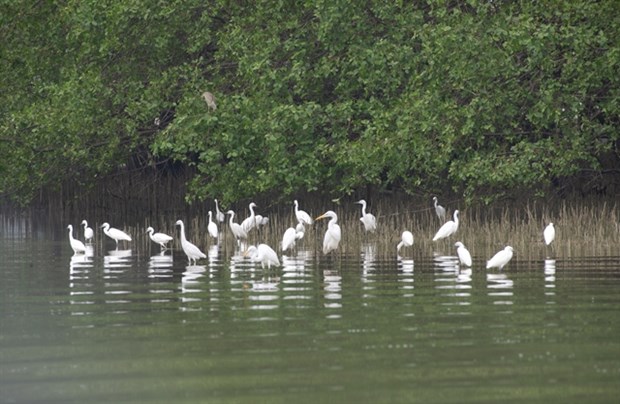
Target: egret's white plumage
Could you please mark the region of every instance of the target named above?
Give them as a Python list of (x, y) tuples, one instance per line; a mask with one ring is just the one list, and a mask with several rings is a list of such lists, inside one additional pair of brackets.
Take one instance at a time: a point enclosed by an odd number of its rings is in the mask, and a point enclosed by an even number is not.
[(180, 226), (181, 244), (182, 248), (186, 255), (189, 261), (189, 265), (196, 264), (197, 259), (202, 258), (206, 258), (206, 255), (195, 245), (186, 239), (184, 224), (182, 220), (177, 220), (176, 225)]
[(162, 250), (166, 250), (167, 249), (167, 245), (165, 245), (173, 239), (173, 237), (163, 233), (154, 233), (154, 229), (153, 228), (149, 226), (146, 231), (149, 235), (150, 239), (154, 242), (160, 245)]
[(313, 224), (313, 220), (311, 216), (305, 211), (299, 209), (299, 205), (297, 200), (294, 200), (294, 210), (296, 217), (298, 221), (299, 222), (303, 224), (312, 225)]
[(448, 221), (442, 225), (435, 235), (432, 240), (436, 241), (440, 239), (446, 238), (455, 233), (458, 229), (459, 221), (458, 217), (459, 211), (455, 209), (454, 213), (453, 220)]
[(472, 258), (470, 253), (467, 249), (462, 242), (459, 241), (455, 243), (455, 247), (457, 247), (457, 253), (459, 260), (460, 264), (469, 267), (473, 266), (472, 265)]
[(500, 270), (510, 261), (513, 256), (513, 248), (510, 246), (506, 246), (505, 248), (497, 253), (489, 260), (487, 262), (486, 268), (489, 269), (495, 267), (499, 268)]
[(259, 215), (255, 215), (255, 219), (256, 227), (259, 228), (268, 224), (269, 222), (269, 218), (265, 216)]
[(273, 264), (275, 266), (280, 266), (280, 262), (277, 253), (269, 246), (265, 244), (260, 244), (257, 246), (249, 246), (243, 256), (248, 256), (254, 261), (260, 262), (263, 269), (266, 264), (269, 270)]
[(296, 232), (295, 228), (291, 227), (289, 227), (285, 232), (282, 239), (281, 246), (282, 251), (286, 251), (290, 248), (294, 247), (295, 243), (296, 239), (297, 240), (296, 236)]
[(414, 242), (414, 238), (413, 234), (409, 231), (404, 231), (401, 235), (401, 240), (397, 246), (397, 253), (399, 252), (402, 247), (407, 247), (412, 246)]
[(300, 221), (296, 226), (295, 228), (296, 232), (296, 239), (298, 239), (298, 240), (303, 238), (305, 234), (305, 228), (304, 224)]
[(247, 233), (240, 224), (234, 222), (234, 218), (235, 214), (234, 211), (230, 210), (226, 214), (230, 215), (229, 222), (229, 226), (233, 234), (238, 241), (242, 239), (247, 239)]
[(74, 238), (72, 232), (73, 232), (73, 228), (71, 224), (70, 223), (67, 227), (69, 234), (70, 245), (73, 250), (75, 255), (76, 254), (85, 253), (86, 249), (85, 245), (79, 240)]
[(254, 209), (257, 205), (253, 202), (249, 203), (250, 216), (245, 219), (241, 222), (241, 225), (243, 229), (246, 233), (247, 234), (257, 225), (255, 211), (254, 213)]
[(554, 225), (553, 223), (549, 223), (543, 232), (544, 241), (546, 245), (550, 245), (553, 241), (555, 237), (555, 230)]
[(341, 229), (337, 222), (338, 218), (336, 213), (330, 210), (326, 212), (322, 215), (316, 218), (315, 220), (323, 219), (329, 217), (330, 220), (328, 224), (328, 228), (325, 233), (323, 243), (323, 253), (326, 254), (337, 249), (341, 238)]
[(433, 198), (436, 214), (441, 221), (445, 221), (446, 209), (442, 206), (438, 204), (438, 199), (435, 195)]
[(113, 239), (116, 243), (117, 249), (118, 247), (118, 242), (121, 241), (132, 241), (132, 238), (126, 233), (120, 230), (115, 228), (111, 228), (109, 224), (106, 222), (101, 225), (101, 227), (103, 230), (105, 235)]
[(209, 220), (207, 229), (211, 237), (216, 238), (218, 238), (219, 232), (218, 233), (218, 228), (216, 223), (212, 221), (212, 211), (208, 211)]
[(83, 225), (84, 229), (84, 235), (85, 241), (88, 245), (89, 244), (94, 236), (94, 232), (92, 228), (88, 226), (88, 224), (86, 220), (84, 220), (80, 223)]
[(218, 200), (216, 199), (214, 200), (215, 204), (215, 212), (216, 221), (220, 223), (224, 222), (225, 220), (225, 214), (221, 211), (220, 210), (218, 204)]
[(368, 231), (372, 232), (376, 231), (376, 218), (373, 214), (369, 213), (366, 212), (366, 201), (362, 199), (354, 203), (363, 205), (362, 206), (362, 216), (360, 220), (364, 225), (366, 231)]

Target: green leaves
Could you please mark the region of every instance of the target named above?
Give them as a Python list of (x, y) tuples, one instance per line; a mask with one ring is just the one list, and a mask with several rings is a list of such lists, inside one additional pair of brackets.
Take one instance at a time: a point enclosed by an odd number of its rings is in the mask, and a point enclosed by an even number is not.
[[(321, 192), (337, 198), (369, 185), (419, 193), (452, 190), (472, 202), (547, 189), (559, 179), (586, 177), (593, 181), (606, 169), (620, 165), (615, 149), (618, 139), (620, 28), (615, 2), (569, 2), (550, 7), (544, 4), (476, 1), (461, 2), (370, 2), (355, 4), (346, 1), (233, 3), (225, 1), (136, 1), (107, 4), (88, 0), (76, 2), (7, 3), (1, 17), (3, 38), (0, 66), (4, 79), (0, 85), (0, 160), (16, 163), (0, 165), (0, 192), (26, 203), (38, 189), (75, 181), (92, 184), (92, 178), (119, 170), (132, 160), (140, 170), (171, 159), (196, 174), (188, 185), (188, 200), (218, 197), (224, 204), (263, 194), (285, 199), (298, 192)], [(201, 95), (207, 90), (216, 96), (217, 109), (208, 107)]]

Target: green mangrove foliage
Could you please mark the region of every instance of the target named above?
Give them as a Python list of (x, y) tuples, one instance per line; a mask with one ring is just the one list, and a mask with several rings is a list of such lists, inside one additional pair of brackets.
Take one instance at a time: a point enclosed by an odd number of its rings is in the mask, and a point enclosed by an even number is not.
[[(616, 0), (586, 1), (422, 1), (402, 2), (328, 0), (235, 2), (214, 0), (109, 2), (100, 0), (35, 2), (4, 0), (0, 17), (0, 73), (0, 193), (25, 204), (41, 189), (51, 189), (67, 184), (97, 184), (97, 179), (135, 169), (169, 170), (181, 166), (195, 173), (188, 187), (188, 198), (219, 197), (224, 203), (259, 194), (287, 196), (299, 192), (321, 192), (340, 197), (366, 186), (410, 192), (450, 190), (464, 194), (469, 200), (486, 200), (522, 192), (552, 192), (554, 187), (578, 184), (601, 188), (610, 185), (605, 174), (619, 172), (620, 6)], [(207, 105), (202, 95), (207, 90), (215, 96), (216, 105)]]

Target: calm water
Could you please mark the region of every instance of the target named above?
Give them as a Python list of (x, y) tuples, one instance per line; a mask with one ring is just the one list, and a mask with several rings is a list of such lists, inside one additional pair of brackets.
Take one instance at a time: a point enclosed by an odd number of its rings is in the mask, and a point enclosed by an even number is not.
[[(455, 257), (404, 249), (404, 259), (378, 253), (372, 242), (360, 246), (359, 254), (330, 259), (303, 249), (283, 258), (283, 268), (265, 272), (238, 253), (213, 245), (208, 250), (208, 258), (189, 268), (181, 251), (169, 251), (161, 255), (154, 244), (149, 255), (97, 246), (90, 256), (73, 257), (66, 238), (52, 241), (42, 236), (4, 237), (0, 241), (1, 266), (0, 299), (0, 402), (103, 402), (126, 401), (171, 402), (488, 402), (507, 401), (616, 402), (620, 393), (620, 256), (582, 257), (520, 261), (518, 254), (503, 271), (482, 269), (485, 257), (474, 255), (474, 269), (458, 270)], [(450, 244), (443, 244), (447, 254), (455, 252)]]

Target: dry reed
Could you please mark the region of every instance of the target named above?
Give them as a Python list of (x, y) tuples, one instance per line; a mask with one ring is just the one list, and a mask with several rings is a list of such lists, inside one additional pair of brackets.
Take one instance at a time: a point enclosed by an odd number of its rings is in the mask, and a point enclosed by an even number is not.
[[(520, 259), (539, 259), (548, 255), (560, 258), (576, 255), (616, 255), (619, 241), (618, 208), (616, 202), (602, 201), (562, 202), (551, 207), (536, 203), (514, 204), (492, 207), (463, 207), (460, 211), (460, 224), (457, 233), (446, 240), (431, 242), (432, 237), (441, 225), (430, 203), (425, 204), (401, 198), (369, 202), (368, 211), (376, 215), (378, 224), (377, 233), (366, 234), (360, 221), (361, 209), (353, 200), (327, 203), (302, 203), (301, 208), (316, 217), (328, 210), (334, 210), (338, 215), (342, 231), (342, 239), (336, 256), (359, 256), (365, 244), (373, 244), (377, 256), (394, 257), (401, 232), (409, 229), (415, 236), (414, 248), (402, 250), (403, 255), (422, 256), (436, 253), (455, 254), (454, 242), (461, 240), (478, 258), (489, 257), (506, 245), (511, 245)], [(159, 247), (149, 240), (146, 229), (150, 225), (158, 231), (172, 235), (175, 239), (170, 245), (178, 249), (178, 229), (174, 224), (178, 218), (184, 220), (188, 239), (204, 249), (216, 242), (208, 236), (206, 210), (213, 208), (205, 204), (203, 208), (171, 213), (146, 214), (128, 226), (104, 218), (88, 221), (96, 231), (97, 247), (110, 249), (114, 247), (98, 227), (104, 221), (109, 221), (111, 225), (128, 231), (134, 238), (130, 248), (138, 255), (147, 255), (159, 251)], [(269, 225), (250, 233), (249, 243), (267, 243), (278, 251), (282, 235), (287, 228), (296, 224), (292, 203), (288, 205), (258, 206), (256, 213), (269, 217)], [(321, 257), (322, 236), (327, 228), (327, 220), (322, 220), (307, 228), (305, 238), (299, 243), (306, 249), (314, 250)], [(82, 228), (78, 226), (83, 216), (65, 212), (50, 219), (58, 237), (65, 237), (66, 224), (73, 223), (77, 234), (82, 235)], [(5, 213), (2, 222), (3, 234), (15, 229), (28, 233), (36, 232), (39, 225), (36, 219), (26, 220), (26, 224), (19, 224)], [(228, 254), (235, 250), (236, 242), (228, 229), (228, 215), (224, 223), (218, 224), (221, 234), (220, 247)], [(550, 220), (556, 225), (556, 238), (551, 247), (546, 247), (542, 241), (542, 231)], [(238, 205), (235, 221), (240, 222), (250, 214), (246, 205)], [(448, 202), (446, 207), (450, 216), (459, 202)]]

